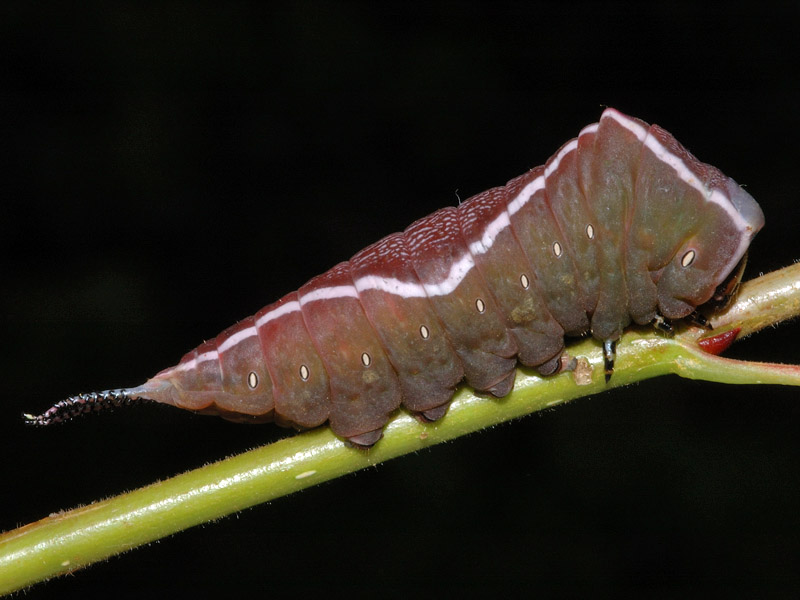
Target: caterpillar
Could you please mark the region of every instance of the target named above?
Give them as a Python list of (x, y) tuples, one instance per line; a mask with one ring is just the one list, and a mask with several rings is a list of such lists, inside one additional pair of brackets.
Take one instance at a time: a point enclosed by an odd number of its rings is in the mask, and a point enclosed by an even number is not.
[(329, 423), (334, 433), (358, 447), (369, 447), (380, 439), (384, 425), (401, 405), (430, 422), (444, 416), (457, 385), (463, 380), (478, 391), (501, 397), (512, 391), (518, 362), (548, 376), (559, 370), (566, 336), (592, 335), (603, 344), (607, 381), (613, 371), (616, 342), (627, 325), (654, 323), (665, 329), (672, 319), (702, 320), (695, 308), (706, 303), (721, 303), (731, 295), (741, 276), (749, 243), (764, 224), (764, 215), (755, 200), (732, 179), (694, 157), (667, 131), (608, 107), (599, 119), (561, 147), (545, 164), (459, 204), (439, 210), (386, 237), (187, 353), (175, 366), (163, 370), (138, 387), (77, 395), (59, 402), (39, 416), (24, 415), (31, 424), (46, 425), (111, 406), (147, 399), (242, 422), (267, 422), (303, 429)]

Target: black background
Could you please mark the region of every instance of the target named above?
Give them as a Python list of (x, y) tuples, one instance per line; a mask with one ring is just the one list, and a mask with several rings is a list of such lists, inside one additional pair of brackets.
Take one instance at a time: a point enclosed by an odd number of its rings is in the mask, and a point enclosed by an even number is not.
[[(54, 511), (119, 493), (289, 434), (272, 426), (248, 427), (156, 406), (121, 411), (46, 430), (25, 429), (19, 417), (75, 392), (138, 384), (197, 344), (379, 238), (442, 206), (504, 182), (543, 161), (609, 105), (669, 129), (690, 151), (746, 185), (766, 213), (767, 225), (751, 247), (750, 276), (789, 264), (800, 255), (797, 222), (800, 104), (797, 6), (730, 2), (704, 10), (692, 3), (423, 3), (160, 4), (156, 7), (98, 2), (54, 10), (4, 3), (0, 17), (0, 134), (3, 170), (0, 217), (3, 379), (0, 407), (0, 529), (10, 529)], [(163, 597), (181, 592), (288, 595), (323, 590), (394, 597), (442, 592), (592, 593), (593, 598), (639, 588), (667, 597), (704, 589), (788, 593), (797, 586), (800, 485), (798, 391), (773, 387), (734, 387), (666, 378), (586, 399), (369, 470), (183, 533), (34, 589), (30, 597)], [(742, 358), (799, 362), (795, 323), (744, 341), (728, 354)]]

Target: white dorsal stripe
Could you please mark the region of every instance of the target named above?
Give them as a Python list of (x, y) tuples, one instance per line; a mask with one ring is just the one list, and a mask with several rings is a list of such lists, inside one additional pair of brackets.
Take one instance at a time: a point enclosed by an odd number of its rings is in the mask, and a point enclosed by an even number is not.
[(180, 363), (169, 371), (167, 372), (178, 371), (184, 371), (193, 369), (200, 363), (218, 359), (219, 353), (215, 350), (203, 353), (189, 361)]
[(582, 129), (579, 133), (578, 138), (579, 139), (585, 135), (596, 133), (599, 127), (599, 123), (595, 123), (588, 125)]
[(342, 286), (335, 286), (322, 288), (318, 288), (304, 295), (299, 297), (300, 307), (306, 304), (313, 301), (330, 299), (347, 297), (358, 298), (358, 293), (354, 285), (344, 285)]
[[(599, 122), (583, 127), (578, 137), (567, 143), (544, 170), (543, 174), (530, 181), (507, 205), (505, 210), (486, 226), (480, 239), (469, 245), (469, 251), (453, 262), (447, 275), (438, 281), (418, 283), (377, 275), (368, 275), (354, 280), (353, 285), (343, 285), (319, 288), (263, 314), (255, 321), (255, 325), (241, 330), (224, 341), (217, 350), (208, 351), (174, 368), (179, 371), (192, 369), (202, 362), (219, 359), (219, 352), (224, 352), (240, 342), (258, 334), (258, 328), (271, 321), (301, 310), (302, 306), (314, 301), (344, 298), (359, 298), (359, 292), (374, 290), (406, 298), (420, 298), (449, 295), (455, 290), (475, 266), (473, 256), (488, 252), (501, 232), (510, 226), (510, 217), (526, 205), (537, 192), (545, 188), (546, 178), (556, 172), (564, 158), (570, 153), (577, 150), (580, 138), (598, 132)], [(698, 180), (682, 160), (673, 154), (648, 133), (647, 129), (613, 109), (607, 109), (600, 119), (611, 118), (630, 131), (661, 161), (670, 166), (681, 180), (697, 190), (708, 200), (722, 207), (742, 232), (750, 228), (725, 194), (717, 189), (709, 190)], [(742, 243), (746, 246), (747, 238), (743, 237)]]
[(508, 204), (507, 209), (508, 214), (512, 215), (519, 211), (530, 199), (537, 191), (544, 189), (545, 185), (544, 177), (540, 175), (525, 186), (517, 196)]
[(251, 337), (255, 336), (257, 333), (255, 326), (250, 326), (239, 331), (227, 338), (217, 349), (218, 352), (223, 352), (242, 341)]
[(510, 225), (510, 217), (505, 210), (487, 226), (480, 240), (469, 244), (469, 250), (473, 255), (486, 253), (490, 249), (498, 235), (507, 227)]
[(257, 319), (255, 323), (256, 328), (258, 328), (269, 322), (286, 314), (292, 313), (300, 310), (300, 302), (293, 300), (282, 305), (266, 313)]
[(563, 158), (571, 152), (577, 149), (578, 143), (578, 139), (576, 138), (567, 143), (550, 163), (551, 164), (545, 166), (545, 171), (544, 175), (547, 179), (551, 174), (557, 170)]
[(219, 346), (217, 350), (208, 351), (190, 360), (175, 367), (175, 370), (180, 371), (189, 370), (196, 367), (198, 364), (212, 360), (218, 360), (220, 352), (224, 352), (240, 342), (253, 336), (257, 335), (257, 328), (268, 322), (290, 313), (300, 310), (300, 305), (298, 301), (290, 301), (263, 315), (256, 321), (255, 326), (251, 326), (243, 329), (237, 332), (228, 338)]
[(423, 285), (413, 282), (405, 282), (394, 278), (390, 278), (376, 275), (369, 275), (354, 280), (355, 289), (359, 292), (374, 290), (383, 292), (407, 298), (427, 297)]
[(218, 357), (218, 353), (215, 349), (204, 353), (198, 356), (195, 360), (199, 363), (214, 360)]
[(428, 296), (443, 296), (452, 293), (475, 265), (473, 258), (470, 253), (464, 253), (457, 261), (452, 264), (447, 277), (437, 283), (423, 283), (423, 286)]
[[(417, 298), (449, 295), (456, 289), (475, 265), (472, 254), (466, 253), (451, 265), (449, 273), (440, 282), (422, 284), (373, 275), (369, 275), (356, 279), (353, 286), (335, 286), (316, 289), (300, 297), (298, 301), (290, 301), (262, 315), (256, 320), (255, 325), (241, 330), (224, 341), (217, 350), (207, 352), (176, 367), (180, 371), (192, 369), (200, 363), (218, 359), (220, 352), (224, 352), (240, 342), (258, 334), (257, 329), (267, 323), (288, 314), (299, 311), (301, 307), (309, 302), (347, 297), (358, 298), (358, 292), (375, 290), (407, 298)], [(539, 176), (523, 188), (516, 198), (509, 203), (508, 210), (503, 212), (487, 225), (480, 240), (469, 245), (469, 251), (474, 254), (482, 254), (489, 251), (501, 231), (510, 226), (510, 216), (524, 206), (536, 192), (544, 188), (544, 176)], [(577, 147), (576, 139), (560, 152), (558, 160)]]
[(681, 180), (702, 194), (706, 200), (718, 205), (728, 214), (738, 230), (742, 232), (750, 231), (750, 227), (733, 205), (730, 199), (718, 189), (709, 189), (703, 185), (681, 159), (672, 153), (665, 147), (641, 125), (613, 109), (606, 109), (600, 119), (611, 118), (634, 134), (659, 160), (673, 169)]

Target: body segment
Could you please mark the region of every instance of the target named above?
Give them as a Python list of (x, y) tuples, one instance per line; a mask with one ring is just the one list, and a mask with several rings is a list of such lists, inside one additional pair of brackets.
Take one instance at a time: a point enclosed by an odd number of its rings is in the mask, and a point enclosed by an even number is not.
[(367, 317), (380, 340), (399, 378), (404, 404), (410, 410), (421, 413), (446, 406), (453, 394), (456, 386), (464, 378), (464, 368), (425, 293), (413, 268), (404, 235), (398, 232), (387, 237), (356, 254), (351, 261), (351, 275)]

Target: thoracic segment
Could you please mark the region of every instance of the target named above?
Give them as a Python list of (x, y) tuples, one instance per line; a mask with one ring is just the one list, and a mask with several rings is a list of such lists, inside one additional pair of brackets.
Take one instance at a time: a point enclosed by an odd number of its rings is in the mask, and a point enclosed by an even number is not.
[[(613, 367), (614, 343), (630, 320), (644, 324), (659, 314), (680, 319), (706, 300), (739, 259), (764, 219), (754, 200), (714, 168), (698, 162), (664, 131), (608, 109), (599, 123), (585, 128), (546, 163), (500, 187), (488, 190), (455, 207), (445, 208), (378, 242), (184, 356), (180, 363), (135, 389), (147, 398), (242, 421), (273, 421), (306, 429), (330, 421), (333, 431), (359, 445), (374, 444), (387, 420), (400, 404), (431, 419), (443, 415), (457, 384), (464, 378), (475, 389), (503, 397), (512, 388), (517, 360), (546, 374), (556, 371), (566, 336), (590, 332), (604, 343), (607, 375)], [(706, 252), (710, 232), (727, 236), (722, 249)]]

